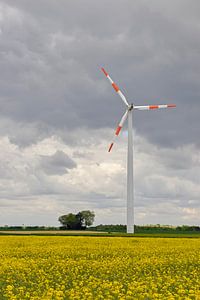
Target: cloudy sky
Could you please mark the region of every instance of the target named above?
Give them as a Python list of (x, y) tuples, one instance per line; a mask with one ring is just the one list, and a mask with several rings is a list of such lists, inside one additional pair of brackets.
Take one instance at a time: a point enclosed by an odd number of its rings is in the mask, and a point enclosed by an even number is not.
[(126, 164), (127, 130), (126, 125), (111, 154), (107, 152), (108, 146), (112, 140), (115, 127), (124, 112), (124, 105), (100, 70), (102, 66), (107, 70), (126, 96), (129, 101), (139, 105), (173, 103), (177, 105), (176, 109), (149, 111), (135, 111), (134, 116), (134, 158), (135, 224), (199, 224), (200, 206), (200, 119), (199, 115), (200, 111), (200, 2), (196, 0), (150, 0), (104, 0), (100, 1), (86, 0), (0, 0), (0, 7), (0, 194), (0, 225), (59, 225), (57, 218), (63, 214), (88, 209), (95, 211), (97, 224), (126, 223)]

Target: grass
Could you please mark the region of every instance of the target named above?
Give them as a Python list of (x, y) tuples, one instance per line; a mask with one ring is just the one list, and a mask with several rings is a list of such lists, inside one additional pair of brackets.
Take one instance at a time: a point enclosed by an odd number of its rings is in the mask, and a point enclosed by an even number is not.
[(19, 231), (13, 230), (15, 231), (6, 230), (4, 231), (0, 231), (0, 235), (20, 235), (24, 236), (28, 235), (41, 236), (78, 236), (109, 237), (142, 237), (163, 238), (200, 238), (200, 233), (194, 232), (169, 233), (140, 233), (130, 234), (118, 232), (107, 232), (87, 231), (74, 231), (54, 230), (50, 231), (44, 230), (46, 231), (27, 231), (23, 230)]

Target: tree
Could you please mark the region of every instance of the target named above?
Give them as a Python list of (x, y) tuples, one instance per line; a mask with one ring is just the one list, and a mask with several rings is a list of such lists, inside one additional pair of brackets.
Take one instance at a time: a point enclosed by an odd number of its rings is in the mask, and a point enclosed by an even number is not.
[(85, 227), (90, 226), (93, 224), (95, 216), (95, 213), (91, 211), (87, 210), (83, 211), (82, 211), (78, 214), (81, 214), (82, 225), (87, 226)]
[(78, 230), (80, 229), (84, 229), (88, 226), (90, 226), (93, 224), (95, 215), (94, 212), (87, 210), (86, 211), (82, 211), (77, 213), (78, 214), (68, 213), (70, 214), (60, 216), (58, 220), (62, 224), (64, 228), (69, 229), (74, 229)]
[(80, 224), (79, 220), (75, 214), (69, 213), (69, 214), (58, 217), (60, 218), (58, 219), (61, 224), (67, 229), (81, 229), (81, 222)]

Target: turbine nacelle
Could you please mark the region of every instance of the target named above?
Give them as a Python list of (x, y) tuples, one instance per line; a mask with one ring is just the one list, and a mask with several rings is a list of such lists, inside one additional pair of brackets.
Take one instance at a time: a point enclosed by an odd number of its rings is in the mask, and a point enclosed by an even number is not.
[(131, 103), (128, 107), (128, 111), (130, 111), (134, 109), (134, 105), (132, 104)]

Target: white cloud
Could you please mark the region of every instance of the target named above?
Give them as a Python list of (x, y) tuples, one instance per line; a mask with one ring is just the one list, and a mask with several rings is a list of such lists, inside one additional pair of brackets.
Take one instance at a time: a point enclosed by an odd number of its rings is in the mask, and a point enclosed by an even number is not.
[[(113, 130), (90, 130), (86, 132), (74, 131), (73, 135), (82, 139), (80, 144), (67, 145), (61, 140), (54, 136), (25, 148), (20, 148), (13, 144), (6, 138), (0, 139), (1, 149), (0, 158), (3, 163), (1, 171), (1, 216), (4, 223), (13, 223), (13, 217), (16, 223), (21, 218), (22, 223), (28, 222), (27, 215), (32, 213), (37, 214), (38, 223), (48, 223), (51, 218), (51, 224), (56, 224), (58, 215), (70, 211), (78, 211), (82, 209), (90, 209), (96, 211), (96, 222), (105, 223), (125, 223), (126, 215), (126, 132), (121, 136), (112, 153), (107, 153), (107, 147)], [(172, 154), (165, 149), (156, 147), (140, 136), (135, 135), (134, 167), (135, 199), (135, 222), (140, 224), (151, 223), (170, 223), (174, 224), (187, 222), (192, 224), (197, 218), (199, 207), (199, 180), (194, 181), (190, 179), (197, 167), (198, 149), (193, 146), (182, 148), (183, 157), (190, 149), (194, 149), (190, 160), (191, 164), (186, 163), (184, 167), (173, 169), (171, 159), (177, 160), (180, 154), (180, 148), (171, 150)], [(48, 160), (41, 164), (41, 157)], [(16, 221), (14, 215), (15, 210), (17, 214)], [(29, 220), (33, 224), (34, 217)], [(53, 211), (56, 215), (53, 220)], [(96, 145), (93, 138), (95, 137)], [(63, 168), (67, 168), (65, 172)]]

